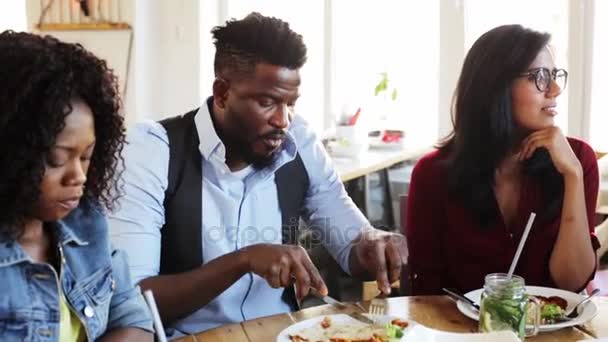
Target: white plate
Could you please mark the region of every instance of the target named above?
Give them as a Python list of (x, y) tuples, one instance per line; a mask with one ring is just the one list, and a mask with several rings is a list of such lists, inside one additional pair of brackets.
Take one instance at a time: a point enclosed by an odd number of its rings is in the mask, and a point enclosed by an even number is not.
[[(559, 289), (535, 286), (526, 286), (526, 293), (533, 295), (538, 295), (547, 297), (554, 296), (558, 296), (566, 300), (568, 304), (566, 312), (570, 312), (579, 302), (585, 298), (584, 296), (571, 292)], [(597, 306), (591, 301), (586, 304), (583, 310), (577, 318), (570, 321), (552, 324), (541, 325), (539, 329), (542, 332), (556, 330), (584, 323), (594, 318), (598, 312)], [(471, 319), (478, 320), (479, 316), (477, 312), (473, 311), (469, 305), (459, 300), (458, 299), (457, 304), (458, 309), (465, 315)], [(465, 296), (471, 299), (476, 303), (480, 303), (480, 299), (483, 288), (466, 293)]]
[[(487, 334), (473, 333), (454, 333), (439, 331), (425, 327), (411, 320), (405, 320), (409, 322), (409, 326), (404, 331), (404, 335), (400, 341), (433, 342), (445, 341), (456, 342), (484, 342), (488, 341), (499, 342), (520, 342), (515, 333), (509, 331), (495, 332)], [(293, 324), (280, 332), (276, 340), (278, 342), (291, 342), (289, 335), (294, 334), (304, 329), (318, 325), (326, 317), (330, 317), (333, 324), (349, 324), (357, 321), (346, 314), (337, 314), (335, 315), (323, 315)], [(381, 324), (386, 324), (397, 317), (392, 316), (380, 316), (377, 321)]]

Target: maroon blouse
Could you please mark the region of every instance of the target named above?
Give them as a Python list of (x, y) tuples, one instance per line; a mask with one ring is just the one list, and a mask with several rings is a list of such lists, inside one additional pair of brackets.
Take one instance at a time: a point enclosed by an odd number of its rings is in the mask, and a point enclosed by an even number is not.
[[(452, 287), (464, 292), (480, 288), (484, 285), (484, 275), (491, 273), (507, 273), (519, 241), (531, 212), (539, 214), (538, 210), (541, 206), (541, 197), (540, 186), (530, 178), (524, 179), (513, 230), (509, 231), (502, 220), (498, 217), (488, 229), (481, 230), (474, 216), (447, 192), (446, 170), (440, 166), (441, 156), (437, 150), (423, 157), (414, 168), (408, 198), (406, 229), (405, 233), (408, 243), (409, 255), (410, 284), (413, 295), (432, 294), (442, 294), (441, 287)], [(532, 228), (515, 271), (519, 275), (525, 279), (526, 284), (555, 287), (549, 271), (549, 259), (558, 234), (561, 218), (558, 214), (554, 221), (542, 223), (536, 220)], [(594, 152), (590, 146), (580, 140), (568, 138), (569, 143), (581, 163), (584, 174), (584, 189), (591, 241), (594, 249), (599, 248), (599, 242), (594, 233), (594, 216), (598, 192), (598, 167)]]

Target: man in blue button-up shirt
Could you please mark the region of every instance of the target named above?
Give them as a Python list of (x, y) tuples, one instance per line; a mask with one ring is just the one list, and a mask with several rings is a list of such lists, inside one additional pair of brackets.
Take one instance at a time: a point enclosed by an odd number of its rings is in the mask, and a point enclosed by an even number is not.
[(188, 272), (159, 276), (162, 227), (165, 223), (164, 195), (168, 185), (169, 142), (166, 130), (158, 123), (148, 122), (137, 125), (130, 133), (125, 154), (125, 195), (120, 210), (110, 218), (113, 244), (128, 251), (131, 270), (134, 280), (155, 293), (163, 320), (168, 323), (171, 337), (197, 332), (221, 325), (289, 311), (289, 307), (281, 298), (283, 288), (295, 282), (299, 297), (306, 295), (311, 287), (326, 295), (325, 284), (303, 248), (281, 244), (281, 213), (275, 181), (275, 172), (299, 153), (309, 178), (309, 186), (304, 200), (303, 219), (324, 237), (323, 243), (344, 270), (356, 276), (377, 279), (380, 290), (390, 293), (390, 283), (396, 281), (408, 254), (403, 236), (375, 230), (348, 196), (322, 145), (305, 121), (291, 112), (299, 95), (299, 70), (306, 60), (306, 50), (301, 36), (292, 31), (286, 22), (252, 13), (244, 19), (232, 21), (213, 30), (216, 48), (214, 94), (198, 111), (194, 119), (200, 144), (198, 148), (202, 157), (202, 265)]

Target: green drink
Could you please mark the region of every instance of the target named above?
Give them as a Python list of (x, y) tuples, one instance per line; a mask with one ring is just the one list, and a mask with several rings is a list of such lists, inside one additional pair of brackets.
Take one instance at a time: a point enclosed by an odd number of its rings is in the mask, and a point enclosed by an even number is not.
[[(510, 330), (514, 332), (521, 338), (534, 335), (538, 332), (538, 326), (540, 322), (538, 301), (534, 298), (529, 298), (525, 293), (524, 279), (518, 276), (513, 276), (509, 279), (507, 274), (498, 273), (486, 275), (485, 279), (484, 290), (481, 297), (481, 302), (479, 324), (479, 331), (484, 332)], [(536, 304), (536, 317), (534, 329), (529, 333), (526, 331), (527, 307), (530, 300)]]

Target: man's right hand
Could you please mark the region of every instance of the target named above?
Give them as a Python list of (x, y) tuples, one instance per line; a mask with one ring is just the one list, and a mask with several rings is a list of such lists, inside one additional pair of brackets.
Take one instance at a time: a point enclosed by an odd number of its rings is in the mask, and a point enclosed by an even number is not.
[(286, 287), (291, 285), (295, 281), (298, 300), (309, 294), (310, 288), (315, 288), (321, 295), (327, 295), (328, 291), (326, 286), (316, 267), (312, 262), (304, 248), (300, 246), (288, 245), (264, 244), (257, 244), (246, 247), (241, 250), (242, 254), (249, 266), (250, 271), (262, 277), (274, 288)]

